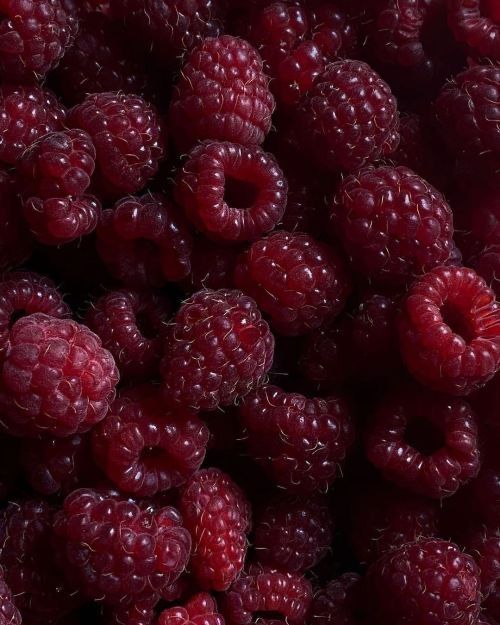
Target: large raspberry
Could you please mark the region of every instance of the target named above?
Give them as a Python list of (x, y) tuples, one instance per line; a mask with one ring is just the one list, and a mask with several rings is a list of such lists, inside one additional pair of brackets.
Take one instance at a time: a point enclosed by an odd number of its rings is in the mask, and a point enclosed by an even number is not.
[(164, 610), (158, 617), (158, 625), (224, 625), (224, 619), (217, 611), (217, 607), (214, 599), (207, 593), (199, 593), (193, 597), (181, 607), (175, 607)]
[(0, 625), (21, 625), (22, 619), (21, 615), (13, 600), (12, 592), (5, 581), (3, 571), (0, 567)]
[[(323, 590), (316, 593), (309, 611), (307, 625), (360, 625), (362, 617), (365, 616), (363, 609), (364, 598), (362, 591), (362, 579), (357, 573), (346, 573), (337, 579), (330, 581)], [(369, 605), (364, 609), (369, 613)]]
[(486, 57), (494, 62), (500, 61), (500, 11), (498, 3), (494, 0), (448, 0), (448, 22), (457, 40), (464, 43), (470, 52), (477, 57)]

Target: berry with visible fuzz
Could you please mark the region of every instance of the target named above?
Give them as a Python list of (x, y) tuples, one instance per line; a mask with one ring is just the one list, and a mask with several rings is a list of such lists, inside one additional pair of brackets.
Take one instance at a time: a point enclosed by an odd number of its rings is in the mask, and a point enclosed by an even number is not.
[(287, 393), (275, 386), (265, 386), (245, 397), (239, 411), (247, 436), (246, 443), (251, 457), (261, 464), (278, 486), (290, 491), (302, 493), (311, 493), (327, 490), (334, 480), (353, 440), (354, 436), (352, 419), (344, 402), (334, 397), (309, 399), (297, 393)]
[(0, 566), (0, 625), (21, 625), (22, 621), (22, 618), (20, 613), (14, 602), (11, 589), (8, 586), (4, 578), (4, 573)]
[(363, 613), (362, 579), (357, 573), (346, 573), (339, 577), (329, 582), (326, 587), (315, 594), (309, 612), (307, 625), (360, 625)]
[(399, 120), (396, 101), (389, 87), (372, 68), (362, 61), (352, 60), (344, 60), (331, 63), (318, 78), (313, 86), (300, 102), (296, 115), (297, 129), (302, 147), (320, 168), (335, 171), (352, 171), (395, 150), (399, 142)]
[(305, 334), (333, 320), (341, 311), (345, 304), (351, 288), (349, 275), (342, 260), (333, 249), (305, 234), (280, 231), (256, 242), (241, 257), (235, 268), (235, 283), (237, 287), (254, 298), (261, 310), (269, 315), (274, 329), (281, 335), (294, 335)]
[(261, 384), (272, 364), (274, 352), (274, 338), (255, 303), (251, 298), (236, 290), (203, 290), (195, 294), (185, 302), (176, 315), (169, 337), (166, 342), (164, 357), (161, 364), (161, 373), (164, 383), (164, 389), (167, 400), (197, 410), (213, 410), (219, 406), (229, 406)]
[(248, 147), (260, 145), (271, 128), (271, 118), (274, 108), (274, 99), (269, 90), (269, 80), (263, 70), (262, 61), (258, 53), (247, 41), (228, 35), (217, 38), (206, 38), (202, 44), (187, 55), (178, 81), (175, 87), (169, 111), (169, 126), (179, 151), (186, 152), (199, 141), (208, 140), (234, 142)]
[(9, 344), (4, 356), (0, 380), (0, 402), (3, 427), (11, 434), (22, 437), (43, 434), (61, 437), (84, 432), (104, 418), (114, 397), (118, 374), (112, 355), (101, 346), (100, 339), (85, 326), (71, 320), (54, 318), (42, 313), (35, 313), (18, 320), (10, 330)]
[(480, 569), (481, 589), (484, 599), (495, 589), (500, 578), (500, 530), (483, 527), (482, 528), (470, 533), (465, 542), (466, 550), (475, 558), (476, 562)]
[(169, 281), (178, 281), (187, 277), (190, 272), (190, 259), (193, 244), (189, 227), (179, 209), (162, 193), (147, 193), (139, 197), (126, 197), (116, 202), (113, 208), (104, 210), (97, 231), (97, 251), (111, 274), (119, 280), (134, 288), (162, 287)]
[(22, 215), (22, 202), (20, 194), (20, 187), (18, 178), (10, 172), (0, 167), (0, 222), (2, 226), (0, 233), (0, 270), (10, 269), (28, 259), (32, 252), (34, 244), (33, 238)]
[(395, 550), (388, 553), (371, 566), (367, 575), (368, 600), (370, 607), (370, 616), (376, 624), (397, 623), (401, 625), (433, 625), (437, 622), (441, 625), (470, 625), (476, 621), (479, 614), (481, 597), (480, 589), (479, 570), (472, 557), (464, 553), (454, 544), (444, 540), (429, 538), (406, 544)]
[(257, 146), (246, 146), (225, 142), (220, 143), (206, 142), (194, 148), (178, 173), (175, 190), (176, 200), (196, 227), (211, 238), (220, 241), (250, 241), (255, 240), (273, 229), (283, 216), (286, 207), (288, 184), (274, 157)]
[(448, 0), (448, 23), (458, 41), (463, 43), (471, 54), (477, 58), (486, 58), (494, 63), (500, 61), (500, 10), (495, 0)]
[(200, 593), (192, 597), (192, 598), (182, 606), (167, 609), (160, 613), (158, 620), (158, 625), (224, 625), (224, 618), (218, 612), (215, 600), (207, 593)]
[(183, 286), (187, 292), (192, 293), (204, 289), (229, 289), (234, 288), (234, 281), (233, 277), (234, 269), (240, 251), (240, 247), (228, 246), (211, 241), (202, 237), (198, 237), (191, 256), (191, 272), (183, 282)]
[(402, 306), (402, 312), (399, 324), (399, 339), (402, 356), (407, 367), (414, 377), (431, 388), (456, 395), (466, 395), (484, 385), (493, 377), (500, 367), (500, 308), (493, 293), (486, 284), (472, 269), (451, 266), (437, 268), (416, 280), (409, 290)]

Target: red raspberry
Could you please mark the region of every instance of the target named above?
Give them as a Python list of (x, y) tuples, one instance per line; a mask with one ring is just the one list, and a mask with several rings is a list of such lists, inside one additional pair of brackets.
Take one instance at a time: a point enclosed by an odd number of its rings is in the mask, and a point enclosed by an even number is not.
[(0, 234), (0, 271), (14, 266), (26, 260), (31, 255), (33, 247), (33, 238), (22, 216), (22, 207), (18, 179), (10, 172), (3, 170), (0, 165), (0, 222), (2, 226)]
[(123, 391), (112, 405), (105, 419), (93, 430), (92, 439), (94, 456), (111, 481), (123, 492), (148, 497), (184, 484), (203, 462), (209, 437), (208, 428), (193, 414), (179, 412), (171, 413), (161, 400), (161, 395), (158, 387), (149, 384)]
[(247, 41), (227, 35), (217, 38), (208, 38), (188, 55), (175, 88), (169, 111), (169, 125), (179, 151), (188, 151), (200, 140), (230, 141), (249, 147), (260, 145), (271, 128), (271, 117), (274, 107), (274, 100), (269, 90), (267, 77), (264, 73), (260, 56)]
[(189, 275), (183, 283), (184, 288), (189, 292), (194, 292), (204, 289), (229, 289), (234, 288), (233, 274), (240, 248), (216, 243), (201, 237), (197, 237), (196, 244), (193, 248), (191, 259), (191, 271)]
[(487, 597), (495, 588), (500, 578), (500, 529), (488, 529), (484, 527), (472, 533), (467, 537), (466, 544), (467, 551), (475, 558), (476, 562), (480, 569), (481, 587), (483, 598)]
[(15, 604), (12, 596), (12, 592), (5, 581), (3, 571), (0, 567), (0, 625), (21, 625), (22, 619), (21, 615)]
[(59, 319), (37, 312), (17, 321), (10, 331), (10, 340), (1, 371), (0, 404), (2, 411), (2, 423), (8, 432), (17, 436), (35, 436), (40, 433), (61, 437), (84, 432), (104, 418), (114, 397), (118, 374), (111, 354), (101, 347), (100, 339), (86, 327), (71, 320)]
[(456, 545), (445, 540), (429, 538), (407, 544), (387, 554), (370, 567), (367, 576), (367, 584), (369, 589), (371, 618), (378, 625), (389, 623), (420, 625), (470, 625), (476, 621), (479, 614), (480, 604), (480, 593), (479, 570), (471, 556), (462, 553)]
[(228, 406), (261, 384), (272, 364), (274, 349), (274, 339), (253, 300), (236, 290), (205, 290), (197, 293), (187, 300), (177, 313), (170, 338), (167, 344), (161, 369), (167, 399), (196, 410), (213, 410), (219, 406)]
[(194, 148), (178, 174), (175, 192), (177, 201), (197, 228), (216, 240), (235, 241), (253, 241), (273, 229), (283, 216), (286, 204), (287, 188), (287, 181), (273, 156), (258, 147), (249, 147), (228, 143), (205, 143)]
[(151, 601), (178, 578), (187, 564), (191, 546), (189, 532), (181, 526), (181, 517), (173, 507), (155, 508), (151, 505), (142, 507), (117, 495), (100, 493), (89, 489), (78, 489), (65, 498), (63, 509), (55, 515), (54, 528), (57, 542), (62, 550), (62, 563), (70, 579), (74, 579), (83, 592), (90, 598), (101, 600), (112, 605), (140, 602), (141, 596), (151, 597)]
[(267, 471), (278, 486), (287, 490), (304, 493), (326, 491), (337, 475), (340, 464), (344, 459), (348, 449), (353, 440), (353, 426), (351, 418), (343, 401), (333, 397), (325, 399), (309, 399), (297, 393), (286, 393), (275, 386), (265, 386), (246, 397), (240, 409), (240, 414), (248, 436), (247, 444), (251, 454)]
[(319, 591), (314, 598), (309, 613), (307, 625), (359, 625), (360, 623), (363, 601), (362, 592), (361, 594), (362, 585), (360, 576), (355, 573), (345, 573), (344, 575), (328, 583), (324, 590)]
[(305, 234), (280, 231), (254, 243), (240, 259), (235, 269), (235, 282), (236, 286), (255, 299), (261, 310), (269, 315), (273, 326), (280, 335), (295, 335), (307, 333), (334, 319), (341, 311), (350, 292), (350, 280), (343, 262), (333, 249)]
[(466, 395), (488, 382), (500, 367), (500, 310), (493, 293), (486, 284), (473, 270), (461, 267), (438, 267), (419, 279), (412, 285), (404, 302), (399, 327), (400, 345), (404, 362), (411, 373), (421, 382), (437, 390), (457, 395)]
[(183, 607), (174, 607), (163, 611), (158, 618), (158, 625), (224, 625), (224, 619), (217, 611), (217, 607), (214, 599), (208, 593), (199, 593), (191, 598)]
[(169, 281), (180, 281), (190, 273), (190, 258), (192, 251), (192, 239), (187, 223), (177, 207), (171, 203), (164, 194), (149, 192), (139, 197), (126, 197), (118, 201), (113, 208), (104, 210), (97, 232), (97, 250), (111, 274), (132, 288), (159, 287), (163, 286)]
[(86, 130), (94, 142), (97, 155), (97, 173), (104, 191), (112, 195), (140, 192), (156, 174), (165, 149), (164, 134), (162, 123), (154, 107), (138, 96), (119, 92), (107, 92), (89, 95), (82, 103), (72, 108), (68, 115), (68, 122), (71, 127)]
[(288, 571), (293, 573), (302, 572), (313, 567), (324, 558), (330, 548), (333, 538), (333, 519), (326, 498), (319, 496), (313, 496), (306, 498), (284, 495), (274, 496), (258, 513), (255, 523), (255, 534), (253, 543), (258, 562), (281, 571)]
[(500, 9), (495, 0), (448, 0), (448, 22), (457, 40), (466, 44), (469, 51), (477, 57), (486, 57), (492, 61), (500, 61)]
[(341, 60), (329, 65), (302, 100), (297, 111), (297, 127), (302, 145), (309, 155), (322, 169), (352, 171), (371, 161), (393, 152), (397, 147), (399, 140), (399, 121), (396, 101), (388, 86), (371, 67), (361, 61), (349, 60)]
[(221, 591), (227, 590), (241, 572), (244, 564), (247, 547), (246, 535), (250, 528), (251, 520), (251, 508), (243, 492), (228, 475), (217, 469), (202, 469), (187, 482), (182, 492), (180, 502), (180, 510), (186, 526), (189, 530), (193, 539), (193, 550), (190, 567), (200, 588)]

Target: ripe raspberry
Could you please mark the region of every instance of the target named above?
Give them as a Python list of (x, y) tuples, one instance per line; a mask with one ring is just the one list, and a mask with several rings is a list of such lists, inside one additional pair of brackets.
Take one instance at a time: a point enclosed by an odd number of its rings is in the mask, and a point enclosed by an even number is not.
[(273, 326), (279, 334), (288, 335), (305, 334), (334, 319), (341, 311), (350, 292), (350, 279), (343, 262), (333, 249), (305, 234), (280, 231), (256, 242), (241, 257), (236, 266), (234, 277), (236, 286), (255, 299), (260, 309), (269, 315)]
[(219, 406), (228, 406), (261, 384), (272, 364), (274, 349), (274, 339), (253, 300), (236, 290), (205, 290), (197, 293), (187, 300), (177, 313), (170, 338), (167, 342), (161, 369), (167, 399), (196, 410), (213, 410)]
[(500, 530), (496, 529), (488, 529), (484, 527), (473, 532), (467, 537), (466, 544), (467, 551), (473, 556), (480, 570), (481, 588), (483, 598), (487, 597), (495, 588), (500, 578)]
[(279, 487), (292, 491), (304, 493), (326, 491), (337, 475), (339, 466), (344, 459), (348, 449), (354, 438), (352, 420), (343, 401), (333, 397), (325, 399), (309, 399), (297, 393), (286, 393), (275, 386), (265, 386), (246, 397), (240, 409), (240, 415), (247, 432), (247, 444), (251, 454), (266, 470)]
[(186, 277), (190, 271), (190, 258), (192, 251), (192, 240), (188, 226), (179, 210), (162, 193), (147, 193), (139, 197), (126, 197), (118, 201), (113, 208), (104, 210), (97, 231), (97, 251), (111, 274), (121, 281), (134, 288), (155, 287), (162, 287), (169, 281), (178, 281)]
[(188, 151), (199, 141), (207, 139), (237, 143), (248, 147), (260, 145), (271, 128), (271, 117), (274, 107), (274, 100), (269, 90), (267, 77), (264, 73), (260, 56), (247, 41), (227, 35), (217, 38), (208, 38), (188, 55), (182, 69), (180, 77), (175, 87), (169, 111), (169, 125), (179, 151)]
[(0, 625), (21, 625), (22, 619), (21, 615), (14, 602), (11, 591), (4, 579), (4, 572), (0, 567)]
[(55, 515), (54, 530), (59, 546), (62, 550), (62, 563), (69, 578), (75, 580), (80, 588), (89, 598), (98, 599), (112, 605), (132, 603), (144, 596), (154, 598), (178, 578), (187, 564), (191, 547), (189, 532), (182, 527), (179, 513), (172, 507), (155, 508), (151, 505), (142, 507), (117, 495), (100, 493), (89, 489), (78, 489), (65, 498), (63, 509)]
[(296, 121), (301, 143), (308, 154), (322, 169), (352, 171), (395, 150), (399, 142), (399, 121), (396, 101), (387, 84), (364, 62), (352, 60), (343, 60), (331, 63), (318, 78), (314, 85), (302, 100), (298, 108)]
[(224, 625), (224, 619), (217, 611), (217, 606), (214, 599), (207, 593), (199, 593), (191, 598), (183, 607), (174, 607), (163, 611), (158, 618), (158, 625)]
[(234, 288), (234, 283), (233, 276), (235, 264), (240, 251), (240, 247), (225, 246), (197, 236), (196, 244), (193, 248), (191, 259), (191, 272), (183, 282), (183, 286), (188, 292), (192, 293), (204, 289), (229, 289)]
[(16, 436), (35, 436), (40, 433), (61, 437), (84, 432), (104, 418), (114, 397), (118, 375), (112, 355), (101, 347), (100, 339), (86, 327), (71, 320), (58, 319), (39, 312), (18, 320), (10, 331), (10, 340), (1, 371), (0, 404), (2, 412), (2, 424), (7, 431)]
[(320, 590), (313, 599), (308, 618), (307, 625), (359, 625), (361, 621), (361, 616), (363, 603), (362, 590), (362, 584), (360, 576), (355, 573), (346, 573), (337, 579), (333, 580), (327, 584), (324, 590)]
[(462, 553), (456, 545), (447, 541), (429, 538), (407, 544), (387, 554), (370, 567), (367, 576), (371, 616), (377, 624), (391, 623), (419, 625), (469, 625), (477, 621), (480, 607), (480, 591), (479, 570), (471, 556)]
[(492, 61), (500, 61), (500, 10), (495, 0), (448, 0), (448, 22), (457, 40), (464, 43), (472, 54), (477, 57), (486, 57)]
[(500, 366), (500, 310), (493, 293), (486, 284), (473, 270), (461, 267), (438, 267), (419, 279), (412, 285), (404, 302), (399, 327), (400, 346), (406, 366), (419, 381), (437, 390), (457, 395), (465, 395), (482, 386), (493, 377)]
[(34, 242), (31, 234), (22, 216), (22, 204), (19, 192), (19, 182), (17, 177), (7, 170), (3, 170), (0, 165), (0, 222), (2, 226), (0, 233), (0, 271), (10, 268), (28, 259), (32, 252)]
[(88, 95), (84, 101), (71, 109), (68, 115), (68, 123), (70, 127), (83, 129), (88, 132), (94, 143), (97, 155), (97, 174), (104, 191), (111, 195), (118, 195), (139, 192), (156, 174), (165, 150), (164, 133), (162, 123), (154, 107), (138, 96), (119, 92), (107, 92)]

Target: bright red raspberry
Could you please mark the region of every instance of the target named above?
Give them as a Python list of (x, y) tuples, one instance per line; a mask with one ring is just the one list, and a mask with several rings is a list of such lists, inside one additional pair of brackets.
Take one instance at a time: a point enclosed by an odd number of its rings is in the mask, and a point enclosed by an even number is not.
[(343, 309), (351, 289), (350, 279), (343, 261), (333, 249), (305, 234), (280, 231), (252, 244), (248, 251), (241, 256), (236, 266), (234, 277), (236, 286), (255, 299), (260, 309), (269, 315), (274, 329), (281, 335), (294, 335), (305, 334), (333, 320)]
[(498, 3), (494, 0), (448, 0), (448, 22), (457, 40), (464, 43), (470, 53), (477, 57), (485, 57), (494, 62), (500, 61), (500, 9)]
[(410, 372), (421, 382), (437, 390), (457, 395), (465, 395), (482, 386), (491, 379), (500, 367), (500, 309), (493, 292), (473, 270), (461, 267), (438, 267), (416, 281), (409, 290), (402, 306), (402, 313), (399, 324), (399, 338), (403, 359)]
[(220, 406), (230, 406), (243, 396), (262, 383), (272, 364), (274, 351), (274, 338), (253, 300), (236, 290), (204, 290), (195, 294), (185, 302), (176, 315), (170, 336), (167, 342), (161, 369), (167, 399), (196, 410), (213, 410)]
[(339, 578), (329, 582), (324, 589), (315, 594), (309, 613), (307, 625), (360, 625), (363, 612), (362, 581), (361, 577), (355, 573), (346, 573)]
[(327, 490), (338, 474), (339, 467), (344, 459), (353, 440), (353, 424), (344, 401), (333, 397), (322, 399), (309, 399), (297, 393), (287, 393), (275, 386), (265, 386), (245, 397), (240, 409), (240, 415), (247, 434), (247, 445), (252, 457), (263, 466), (277, 485), (288, 490), (303, 493), (310, 493)]
[(465, 542), (466, 549), (474, 558), (480, 570), (481, 588), (483, 598), (486, 598), (495, 588), (500, 578), (500, 530), (496, 529), (482, 528), (470, 533)]
[(111, 195), (119, 195), (138, 192), (156, 175), (160, 161), (165, 151), (164, 129), (159, 116), (154, 107), (139, 96), (120, 92), (107, 92), (88, 95), (82, 103), (72, 108), (68, 114), (68, 123), (70, 127), (84, 129), (93, 140), (97, 155), (97, 175), (104, 192)]
[(192, 293), (204, 289), (229, 289), (234, 288), (234, 278), (233, 280), (234, 269), (241, 247), (226, 246), (198, 236), (191, 255), (191, 272), (183, 282), (183, 286), (188, 292)]
[(0, 567), (0, 625), (21, 625), (22, 618), (20, 613), (14, 602), (11, 589), (10, 589), (5, 581), (3, 571)]
[(388, 553), (371, 566), (367, 575), (367, 584), (369, 591), (370, 616), (377, 625), (391, 623), (419, 625), (470, 625), (476, 622), (479, 612), (481, 602), (479, 571), (472, 557), (463, 553), (456, 545), (445, 540), (429, 538), (406, 544), (395, 550)]
[(190, 271), (190, 258), (192, 251), (192, 239), (188, 225), (178, 208), (162, 193), (148, 193), (138, 197), (126, 197), (116, 202), (113, 208), (104, 210), (97, 231), (97, 251), (111, 274), (124, 283), (134, 288), (161, 287), (169, 281), (178, 281), (186, 278)]
[(18, 178), (14, 174), (0, 167), (0, 222), (2, 226), (0, 234), (0, 270), (8, 269), (28, 259), (32, 252), (34, 243), (33, 238), (22, 215), (22, 203)]
[(251, 508), (242, 490), (230, 477), (218, 469), (203, 469), (193, 476), (183, 488), (180, 501), (180, 510), (186, 526), (189, 530), (193, 539), (193, 552), (191, 557), (190, 568), (199, 586), (207, 590), (225, 591), (237, 579), (244, 565), (247, 548), (247, 534), (250, 530), (251, 518)]
[(160, 613), (158, 620), (158, 625), (224, 625), (224, 618), (217, 611), (217, 606), (215, 600), (207, 593), (200, 593), (192, 597), (183, 607), (175, 607), (167, 609)]
[(395, 150), (399, 142), (399, 120), (396, 101), (389, 87), (372, 68), (363, 62), (355, 60), (344, 60), (331, 63), (318, 78), (314, 85), (301, 101), (297, 111), (296, 124), (302, 146), (321, 169), (352, 171)]
[(2, 423), (7, 431), (16, 436), (35, 436), (39, 433), (61, 437), (84, 432), (104, 418), (114, 397), (118, 374), (113, 358), (109, 352), (101, 347), (100, 339), (85, 326), (71, 320), (54, 318), (42, 313), (36, 313), (18, 320), (11, 329), (9, 343), (1, 370), (0, 403), (2, 410)]

